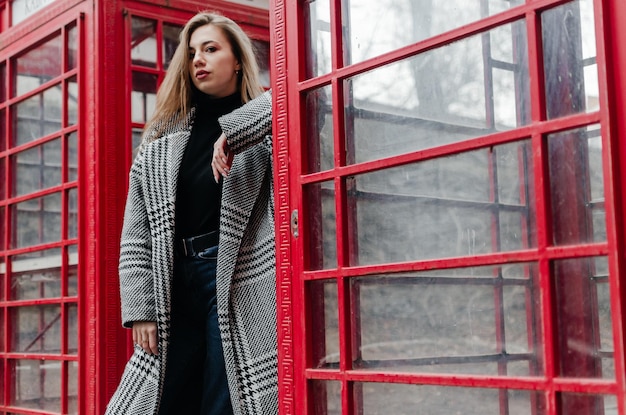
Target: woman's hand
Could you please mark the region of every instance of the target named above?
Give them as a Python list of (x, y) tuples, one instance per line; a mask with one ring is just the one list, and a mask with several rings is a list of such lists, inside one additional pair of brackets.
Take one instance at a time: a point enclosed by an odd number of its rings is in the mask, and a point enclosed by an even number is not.
[(227, 177), (233, 161), (233, 154), (229, 150), (225, 134), (222, 133), (221, 135), (215, 143), (211, 165), (215, 181), (219, 182), (220, 175), (224, 177)]
[(138, 321), (133, 323), (132, 332), (133, 342), (143, 348), (146, 353), (151, 354), (158, 355), (157, 332), (157, 326), (156, 322), (150, 321)]

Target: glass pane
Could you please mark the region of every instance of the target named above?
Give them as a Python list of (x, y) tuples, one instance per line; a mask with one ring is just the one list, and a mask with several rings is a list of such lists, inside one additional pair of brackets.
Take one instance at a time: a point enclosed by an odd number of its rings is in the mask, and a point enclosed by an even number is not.
[(131, 57), (133, 65), (145, 66), (147, 67), (156, 68), (157, 55), (156, 32), (156, 27), (157, 21), (138, 17), (133, 17), (132, 22)]
[(16, 105), (13, 115), (13, 120), (15, 139), (13, 146), (24, 144), (32, 141), (57, 131), (61, 129), (61, 116), (62, 94), (60, 85), (56, 85), (40, 94), (34, 96)]
[[(426, 39), (524, 3), (524, 0), (493, 0), (486, 2), (459, 0), (443, 1), (421, 0), (353, 0), (343, 3), (342, 18), (346, 27), (346, 37), (344, 46), (349, 62), (356, 63)], [(372, 22), (364, 25), (363, 22)]]
[(33, 306), (17, 307), (10, 309), (10, 316), (14, 329), (11, 351), (15, 352), (34, 353), (60, 353), (61, 339), (61, 310), (59, 305), (43, 305), (41, 306)]
[[(545, 413), (546, 407), (543, 393), (530, 391), (433, 386), (395, 384), (391, 383), (360, 383), (355, 385), (354, 392), (354, 398), (357, 402), (362, 395), (362, 411), (357, 412), (364, 415), (390, 414), (397, 415), (413, 415), (417, 414), (440, 415), (462, 414), (468, 415), (503, 414), (538, 414)], [(420, 412), (415, 412), (418, 407)], [(568, 412), (572, 414), (577, 412)]]
[(164, 62), (163, 63), (163, 68), (166, 69), (168, 68), (175, 51), (179, 43), (179, 35), (182, 29), (181, 26), (164, 23), (163, 26), (163, 50), (162, 50)]
[(78, 350), (78, 307), (74, 304), (69, 304), (67, 310), (67, 330), (68, 334), (67, 345), (69, 354), (77, 354)]
[(270, 88), (270, 46), (269, 42), (257, 40), (252, 40), (255, 52), (257, 62), (259, 66), (261, 83), (264, 86)]
[(143, 134), (143, 130), (139, 128), (133, 128), (132, 131), (132, 143), (133, 155), (133, 159), (136, 154), (136, 150), (138, 150), (139, 146), (140, 146)]
[(308, 12), (309, 25), (307, 34), (308, 40), (307, 45), (308, 49), (306, 53), (307, 64), (306, 65), (308, 78), (325, 74), (331, 72), (331, 47), (330, 24), (330, 7), (329, 0), (317, 0), (307, 2), (309, 8), (303, 12)]
[[(603, 373), (600, 357), (603, 347), (608, 347), (612, 349), (613, 340), (609, 293), (609, 286), (605, 282), (599, 291), (598, 286), (598, 273), (595, 266), (598, 259), (606, 263), (606, 258), (578, 258), (553, 262), (553, 275), (556, 298), (555, 307), (557, 322), (555, 326), (559, 331), (558, 336), (558, 344), (561, 349), (557, 355), (561, 357), (559, 370), (560, 376), (571, 377), (596, 378), (612, 378), (615, 373)], [(604, 354), (604, 357), (612, 360), (612, 354)]]
[(506, 26), (509, 36), (498, 45), (513, 56), (513, 62), (497, 69), (484, 57), (486, 44), (484, 39), (490, 32), (472, 37), (365, 73), (346, 80), (346, 90), (351, 92), (350, 102), (345, 104), (347, 163), (358, 163), (463, 141), (496, 131), (512, 129), (529, 121), (528, 110), (529, 106), (528, 71), (524, 22), (517, 22)]
[[(458, 373), (476, 375), (503, 375), (528, 376), (541, 374), (542, 370), (538, 367), (539, 356), (535, 355), (540, 348), (533, 350), (530, 345), (541, 343), (539, 335), (528, 330), (534, 330), (533, 322), (539, 318), (539, 295), (533, 287), (538, 278), (536, 265), (530, 264), (516, 264), (505, 270), (498, 267), (455, 269), (365, 277), (351, 279), (351, 292), (354, 303), (352, 312), (354, 325), (353, 342), (357, 351), (352, 367), (364, 370), (385, 368), (393, 371), (431, 373)], [(507, 275), (515, 274), (518, 278), (510, 279)]]
[(6, 172), (5, 168), (6, 162), (4, 157), (0, 157), (0, 200), (4, 200), (7, 196), (7, 190), (8, 184), (6, 180)]
[(12, 372), (12, 387), (14, 391), (11, 397), (11, 404), (15, 406), (59, 413), (61, 409), (61, 362), (50, 360), (30, 360), (22, 359), (13, 362), (14, 368)]
[(606, 241), (606, 230), (604, 200), (604, 191), (602, 157), (602, 144), (599, 126), (595, 125), (588, 127), (551, 134), (547, 137), (548, 143), (550, 183), (553, 223), (554, 243), (558, 245)]
[[(6, 329), (5, 331), (5, 322), (4, 318), (6, 309), (2, 308), (0, 311), (0, 319), (2, 319), (0, 322), (0, 352), (5, 353), (5, 346), (4, 341)], [(0, 362), (0, 375), (4, 375), (4, 366)], [(2, 273), (5, 271), (0, 272), (1, 281), (4, 282), (4, 276)], [(0, 379), (0, 385), (3, 385), (5, 383)], [(0, 262), (0, 266), (4, 266), (4, 263)], [(3, 400), (0, 398), (0, 402)]]
[(62, 72), (63, 41), (60, 35), (56, 35), (55, 37), (16, 58), (14, 65), (15, 97), (24, 94), (34, 89), (56, 77), (60, 76)]
[(309, 382), (310, 395), (312, 398), (310, 401), (313, 406), (312, 411), (308, 412), (314, 415), (341, 415), (342, 411), (341, 400), (341, 383), (337, 381), (324, 381), (313, 380)]
[(67, 249), (68, 249), (68, 279), (67, 286), (68, 284), (67, 295), (70, 296), (77, 296), (78, 292), (78, 245), (69, 245)]
[(73, 132), (67, 136), (67, 149), (68, 153), (67, 158), (68, 162), (67, 171), (67, 177), (69, 182), (76, 181), (78, 178), (78, 147), (77, 132)]
[(12, 206), (12, 224), (14, 231), (11, 244), (12, 248), (18, 248), (59, 241), (61, 237), (61, 193), (55, 193), (50, 195), (25, 201)]
[(78, 237), (78, 192), (77, 188), (72, 188), (68, 190), (68, 203), (67, 234), (67, 238), (73, 239)]
[(595, 52), (595, 30), (592, 0), (581, 0), (567, 3), (542, 13), (543, 42), (546, 90), (547, 118), (555, 118), (581, 112), (597, 110), (599, 92)]
[[(529, 142), (525, 141), (440, 158), (355, 176), (353, 189), (348, 189), (348, 219), (351, 223), (350, 245), (357, 251), (350, 265), (363, 265), (481, 254), (530, 248), (535, 245), (536, 227), (529, 212), (530, 202), (525, 189), (532, 184), (531, 169), (525, 161), (530, 150)], [(511, 163), (501, 172), (492, 166), (495, 160)]]
[(7, 82), (6, 75), (6, 63), (3, 61), (4, 62), (0, 62), (0, 103), (4, 102), (6, 99)]
[(563, 414), (582, 414), (605, 415), (615, 415), (619, 414), (616, 396), (612, 395), (597, 395), (570, 393), (558, 392), (556, 398), (558, 402), (558, 406), (561, 410)]
[(304, 152), (304, 160), (306, 160), (306, 164), (304, 168), (304, 173), (312, 173), (332, 169), (334, 165), (334, 136), (332, 109), (332, 88), (330, 85), (308, 92), (306, 96), (306, 114), (316, 114), (316, 116), (307, 117), (304, 121), (307, 137)]
[[(5, 242), (6, 235), (5, 224), (5, 218), (6, 210), (4, 206), (0, 206), (0, 251), (4, 251), (6, 249)], [(0, 257), (0, 267), (4, 266), (3, 259), (4, 258)], [(2, 292), (2, 288), (0, 286), (0, 293)]]
[(132, 122), (141, 123), (145, 123), (151, 116), (154, 110), (156, 102), (157, 81), (157, 77), (158, 76), (135, 71), (133, 74), (133, 89), (131, 93)]
[(29, 255), (25, 256), (20, 255), (12, 257), (13, 272), (11, 276), (11, 300), (29, 300), (41, 298), (61, 297), (61, 257), (58, 249), (41, 251), (41, 257), (36, 259), (31, 258)]
[(67, 71), (71, 70), (77, 67), (78, 57), (78, 30), (76, 25), (67, 28)]
[(308, 306), (312, 316), (308, 333), (311, 339), (312, 355), (313, 368), (338, 368), (339, 358), (338, 296), (337, 285), (335, 281), (312, 281), (307, 286)]
[(70, 126), (75, 125), (78, 121), (78, 86), (76, 77), (73, 77), (68, 80), (67, 85), (67, 102), (66, 106), (67, 110), (67, 125)]
[(14, 181), (13, 188), (15, 197), (62, 184), (61, 183), (61, 139), (54, 139), (43, 144), (18, 153), (14, 156), (11, 164)]
[(78, 376), (78, 362), (74, 361), (67, 362), (68, 366), (68, 415), (78, 415)]
[(331, 180), (326, 182), (310, 184), (305, 186), (303, 195), (304, 201), (304, 205), (309, 210), (300, 214), (300, 218), (302, 221), (302, 226), (306, 227), (307, 233), (304, 243), (309, 245), (303, 249), (309, 253), (307, 260), (306, 269), (311, 270), (317, 270), (337, 267), (336, 227), (335, 216), (335, 195), (334, 184)]
[[(2, 152), (6, 150), (7, 146), (7, 124), (6, 113), (5, 109), (0, 109), (0, 152)], [(3, 178), (4, 172), (0, 172), (0, 178)], [(1, 189), (0, 192), (2, 192)]]

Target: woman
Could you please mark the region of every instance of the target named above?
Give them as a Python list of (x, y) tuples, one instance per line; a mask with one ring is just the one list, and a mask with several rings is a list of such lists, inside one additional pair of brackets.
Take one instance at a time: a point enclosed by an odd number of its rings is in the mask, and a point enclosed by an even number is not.
[(107, 414), (273, 414), (278, 413), (274, 228), (270, 91), (263, 93), (250, 40), (234, 22), (222, 16), (203, 12), (193, 17), (182, 30), (180, 42), (158, 94), (155, 114), (146, 127), (142, 143), (130, 171), (128, 196), (122, 233), (119, 270), (123, 325), (132, 328), (135, 347), (118, 388), (107, 408)]

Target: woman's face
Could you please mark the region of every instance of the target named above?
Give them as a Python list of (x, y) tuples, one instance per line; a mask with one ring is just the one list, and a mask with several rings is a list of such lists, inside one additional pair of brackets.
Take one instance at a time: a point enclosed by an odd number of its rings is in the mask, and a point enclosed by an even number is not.
[(193, 83), (199, 90), (212, 97), (219, 98), (228, 96), (236, 92), (238, 79), (237, 72), (242, 67), (233, 54), (231, 46), (221, 29), (211, 24), (207, 24), (198, 28), (192, 33), (189, 43), (189, 72)]

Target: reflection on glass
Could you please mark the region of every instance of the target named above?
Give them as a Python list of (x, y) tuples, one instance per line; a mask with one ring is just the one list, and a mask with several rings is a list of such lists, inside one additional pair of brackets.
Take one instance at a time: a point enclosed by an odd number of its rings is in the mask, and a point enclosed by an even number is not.
[(351, 91), (351, 101), (346, 104), (346, 142), (348, 162), (362, 162), (462, 141), (498, 130), (507, 130), (527, 123), (529, 106), (528, 71), (524, 21), (506, 25), (509, 36), (497, 45), (502, 55), (505, 49), (512, 57), (512, 61), (496, 67), (493, 60), (485, 60), (484, 54), (490, 50), (483, 38), (489, 33), (474, 36), (416, 56), (375, 69), (346, 80), (345, 91)]
[(307, 2), (309, 7), (304, 13), (308, 13), (309, 26), (307, 28), (307, 48), (306, 57), (307, 61), (306, 66), (308, 78), (325, 74), (330, 72), (332, 67), (331, 52), (330, 19), (330, 5), (329, 0), (318, 0)]
[(581, 0), (567, 3), (542, 13), (543, 43), (545, 73), (547, 114), (548, 118), (555, 118), (582, 112), (597, 110), (599, 91), (597, 76), (593, 6), (592, 0)]
[(542, 370), (537, 367), (538, 358), (531, 346), (540, 343), (539, 335), (528, 330), (534, 330), (533, 321), (539, 317), (539, 296), (533, 288), (538, 277), (534, 264), (517, 264), (515, 273), (528, 275), (528, 279), (505, 279), (503, 269), (492, 267), (442, 270), (350, 279), (354, 303), (352, 313), (355, 322), (353, 340), (358, 353), (354, 357), (353, 368), (363, 370), (384, 368), (395, 371), (430, 373), (453, 373), (477, 375), (508, 374), (512, 366), (516, 375), (540, 375)]
[(558, 245), (606, 241), (606, 230), (604, 200), (604, 190), (602, 160), (602, 144), (599, 126), (595, 125), (589, 127), (552, 134), (547, 137), (548, 143), (551, 199), (552, 206), (554, 243)]
[(133, 89), (131, 93), (131, 100), (132, 122), (141, 123), (145, 123), (151, 116), (154, 110), (156, 102), (157, 82), (157, 76), (155, 75), (134, 71), (132, 78)]
[(61, 251), (58, 247), (53, 249), (41, 250), (23, 254), (17, 255), (11, 257), (11, 264), (13, 273), (11, 283), (10, 300), (24, 300), (40, 298), (48, 298), (61, 296), (61, 282), (60, 284), (62, 261)]
[(76, 25), (71, 26), (73, 27), (68, 27), (67, 32), (67, 71), (71, 70), (77, 67), (78, 57), (78, 30)]
[(12, 226), (15, 231), (12, 237), (11, 244), (12, 248), (18, 248), (59, 241), (61, 236), (61, 193), (54, 193), (50, 195), (21, 202), (12, 206), (11, 216), (12, 218)]
[(78, 147), (77, 132), (72, 132), (67, 137), (67, 153), (68, 151), (67, 160), (67, 180), (71, 182), (77, 180), (78, 176)]
[(306, 162), (305, 172), (310, 173), (332, 169), (334, 165), (333, 125), (332, 112), (332, 87), (330, 85), (308, 92), (306, 96), (306, 114), (309, 114), (305, 122), (306, 130), (305, 158)]
[[(0, 122), (0, 152), (2, 152), (6, 150), (7, 146), (7, 135), (6, 122), (5, 113), (6, 115), (5, 109), (0, 109), (0, 120), (3, 122)], [(2, 172), (0, 172), (0, 175), (5, 174)], [(2, 190), (0, 190), (1, 194)]]
[(156, 21), (154, 20), (142, 18), (134, 16), (131, 23), (132, 28), (131, 41), (131, 56), (132, 64), (135, 65), (156, 68), (157, 56), (156, 31)]
[(61, 311), (59, 305), (41, 305), (39, 306), (30, 306), (16, 307), (9, 310), (14, 330), (12, 334), (11, 351), (15, 352), (32, 353), (60, 353), (61, 339)]
[(69, 361), (66, 363), (68, 366), (68, 389), (67, 393), (68, 405), (68, 415), (77, 415), (78, 413), (78, 362), (74, 361)]
[[(61, 75), (62, 71), (63, 41), (60, 35), (58, 35), (44, 43), (39, 45), (20, 56), (14, 62), (14, 80), (15, 84), (14, 96), (19, 96), (28, 92)], [(63, 101), (58, 101), (59, 104)]]
[(61, 129), (62, 99), (61, 85), (56, 85), (43, 92), (17, 104), (12, 114), (14, 127), (15, 141), (12, 145), (15, 146), (27, 143), (57, 131)]
[(12, 168), (14, 196), (19, 196), (61, 184), (61, 139), (54, 139), (43, 144), (18, 153), (12, 157)]
[[(535, 243), (536, 228), (529, 213), (530, 202), (525, 192), (532, 178), (525, 160), (530, 147), (527, 141), (473, 151), (355, 176), (353, 191), (348, 191), (348, 203), (355, 207), (347, 211), (348, 220), (353, 224), (350, 243), (357, 251), (353, 265), (362, 265), (472, 255), (531, 248)], [(494, 159), (507, 161), (508, 167), (499, 172), (498, 163), (493, 163)]]
[[(578, 258), (572, 259), (553, 261), (553, 276), (556, 299), (555, 305), (558, 333), (558, 341), (560, 361), (558, 369), (560, 376), (582, 378), (611, 378), (615, 375), (613, 371), (603, 374), (600, 356), (612, 360), (612, 347), (613, 341), (608, 281), (600, 276), (595, 268), (596, 260), (600, 259), (605, 263), (607, 258)], [(611, 350), (603, 350), (602, 345), (609, 346)]]
[[(6, 249), (5, 244), (5, 237), (6, 233), (5, 228), (5, 216), (6, 210), (4, 206), (0, 206), (0, 251), (4, 251)], [(1, 269), (4, 265), (4, 264), (1, 256), (0, 258), (0, 267)], [(2, 289), (0, 286), (0, 293), (2, 293)], [(3, 163), (0, 163), (0, 167), (1, 165)]]
[(67, 223), (67, 236), (70, 240), (78, 237), (78, 188), (72, 188), (67, 191), (68, 214)]
[(0, 157), (0, 183), (4, 183), (3, 184), (0, 188), (0, 200), (5, 199), (7, 195), (7, 191), (5, 183), (6, 183), (6, 173), (5, 166), (6, 160), (4, 157)]
[(306, 185), (303, 193), (304, 205), (307, 210), (300, 215), (300, 219), (306, 228), (306, 242), (309, 246), (305, 248), (305, 252), (309, 253), (307, 260), (308, 262), (305, 266), (307, 270), (317, 270), (337, 267), (336, 229), (335, 214), (335, 194), (334, 185), (332, 181), (317, 183)]
[(143, 130), (139, 128), (133, 128), (132, 131), (132, 142), (133, 158), (140, 145), (143, 134)]
[(70, 354), (77, 354), (78, 350), (78, 307), (74, 304), (72, 304), (67, 306), (67, 314), (68, 340), (67, 338), (68, 352)]
[(6, 77), (6, 63), (4, 62), (0, 62), (0, 103), (4, 102), (6, 99), (7, 82)]
[(383, 383), (368, 383), (357, 383), (354, 388), (354, 398), (356, 402), (362, 402), (363, 409), (357, 413), (371, 414), (413, 415), (417, 414), (440, 415), (460, 414), (467, 415), (503, 414), (526, 414), (543, 413), (546, 408), (543, 394), (530, 391), (453, 387)]
[(78, 86), (76, 77), (73, 77), (68, 80), (67, 85), (67, 101), (66, 105), (68, 117), (67, 121), (67, 125), (70, 126), (75, 125), (78, 121)]
[(53, 360), (33, 360), (21, 359), (10, 362), (15, 366), (11, 373), (11, 390), (15, 392), (11, 394), (10, 401), (11, 405), (54, 413), (60, 413), (61, 409), (61, 386), (60, 382), (50, 382), (49, 379), (62, 379), (61, 372), (61, 368), (62, 362)]
[(605, 415), (615, 415), (619, 414), (616, 396), (612, 395), (599, 395), (583, 394), (559, 392), (556, 396), (557, 404), (563, 414), (582, 414)]
[(257, 40), (252, 39), (252, 41), (255, 52), (256, 59), (259, 67), (261, 84), (266, 87), (270, 88), (270, 46), (269, 42)]
[[(4, 339), (5, 333), (6, 332), (4, 316), (5, 316), (6, 309), (4, 308), (0, 310), (0, 317), (3, 321), (0, 321), (0, 335), (2, 339)], [(4, 353), (5, 351), (5, 345), (3, 340), (2, 342), (0, 342), (0, 352)], [(3, 373), (2, 370), (4, 367), (2, 363), (0, 363), (0, 373)], [(4, 276), (1, 272), (0, 275), (2, 282), (4, 282)], [(4, 266), (4, 263), (0, 262), (0, 266)], [(0, 398), (0, 402), (3, 402), (2, 398)]]
[[(352, 0), (348, 2), (343, 2), (342, 19), (347, 28), (347, 36), (344, 47), (351, 63), (356, 63), (443, 33), (523, 3), (523, 0), (494, 0), (483, 2), (459, 0), (445, 1), (419, 0)], [(367, 21), (371, 24), (362, 24)]]
[(168, 68), (173, 56), (176, 49), (179, 43), (179, 36), (182, 29), (181, 26), (165, 23), (163, 25), (163, 42), (162, 46), (163, 60), (163, 68), (166, 69)]
[(335, 281), (312, 281), (307, 284), (307, 296), (308, 308), (311, 312), (312, 316), (308, 333), (311, 339), (313, 368), (327, 368), (332, 367), (337, 368), (339, 363), (339, 337), (338, 314), (338, 298), (337, 285)]
[(311, 380), (309, 383), (310, 396), (312, 397), (311, 401), (313, 406), (312, 411), (312, 415), (342, 415), (341, 398), (341, 383), (337, 381), (331, 381)]
[(78, 252), (77, 245), (69, 245), (68, 248), (68, 261), (69, 265), (67, 275), (67, 296), (77, 296), (78, 292)]

